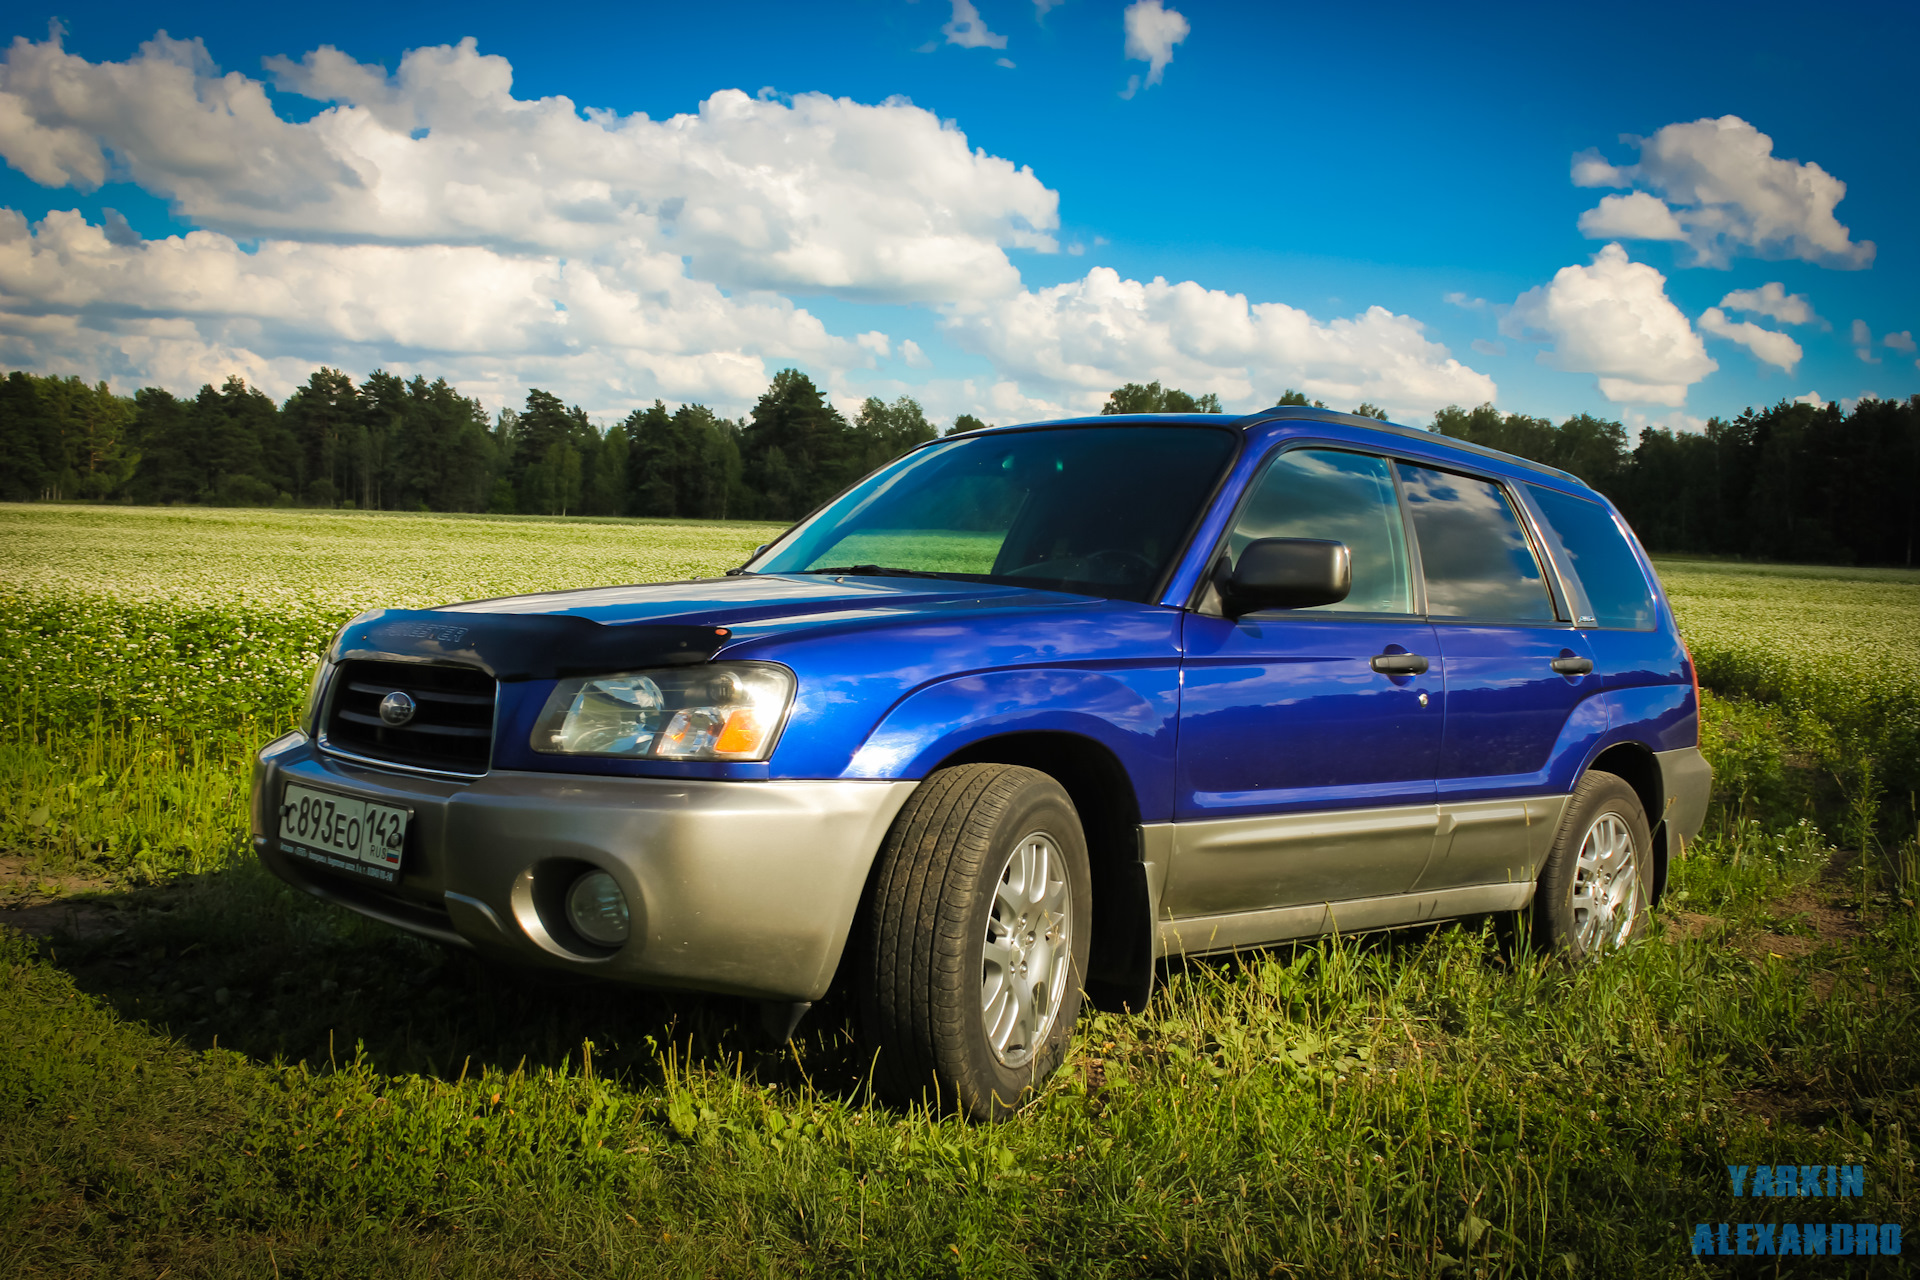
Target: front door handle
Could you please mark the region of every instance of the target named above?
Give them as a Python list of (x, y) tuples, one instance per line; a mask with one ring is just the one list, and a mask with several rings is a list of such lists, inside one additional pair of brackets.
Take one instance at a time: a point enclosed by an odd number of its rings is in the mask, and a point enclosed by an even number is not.
[(1390, 675), (1416, 675), (1426, 673), (1429, 668), (1429, 662), (1424, 656), (1410, 653), (1383, 653), (1372, 658), (1370, 665), (1377, 672)]
[(1590, 659), (1577, 656), (1564, 656), (1552, 660), (1550, 664), (1552, 670), (1563, 675), (1584, 675), (1592, 672), (1594, 664)]

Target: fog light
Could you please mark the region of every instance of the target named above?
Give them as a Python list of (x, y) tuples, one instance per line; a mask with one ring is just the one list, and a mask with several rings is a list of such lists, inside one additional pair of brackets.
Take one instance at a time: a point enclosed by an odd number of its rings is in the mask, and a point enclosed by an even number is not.
[(566, 901), (568, 919), (574, 928), (586, 940), (602, 946), (618, 946), (627, 940), (630, 928), (630, 913), (625, 897), (615, 880), (607, 872), (596, 870), (581, 875), (570, 888)]

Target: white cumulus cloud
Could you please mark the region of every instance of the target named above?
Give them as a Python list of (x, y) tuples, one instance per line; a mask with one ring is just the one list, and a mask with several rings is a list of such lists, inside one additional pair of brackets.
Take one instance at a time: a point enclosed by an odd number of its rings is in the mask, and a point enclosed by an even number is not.
[(1880, 363), (1880, 358), (1872, 354), (1873, 337), (1871, 329), (1863, 319), (1857, 319), (1852, 322), (1851, 331), (1851, 339), (1857, 356), (1861, 361), (1872, 364)]
[(1245, 296), (1207, 289), (1197, 283), (1125, 280), (1111, 268), (1095, 267), (1082, 279), (989, 301), (955, 304), (942, 324), (950, 341), (987, 357), (1026, 392), (1068, 409), (1095, 410), (1116, 385), (1154, 380), (1195, 393), (1215, 391), (1228, 405), (1251, 409), (1267, 403), (1289, 385), (1332, 404), (1372, 402), (1406, 418), (1423, 416), (1449, 403), (1476, 404), (1496, 398), (1494, 380), (1464, 365), (1424, 335), (1420, 322), (1375, 306), (1357, 316), (1324, 322), (1282, 303), (1250, 303)]
[(941, 28), (947, 43), (969, 48), (983, 47), (997, 49), (1006, 48), (1008, 38), (990, 31), (971, 0), (951, 0), (952, 19)]
[(1588, 266), (1573, 265), (1561, 269), (1550, 283), (1520, 294), (1501, 326), (1508, 337), (1550, 342), (1553, 350), (1538, 355), (1540, 362), (1566, 371), (1596, 374), (1598, 388), (1610, 401), (1684, 406), (1688, 388), (1718, 368), (1685, 316), (1665, 294), (1665, 277), (1653, 267), (1631, 261), (1619, 244), (1607, 244)]
[(1700, 316), (1700, 331), (1744, 345), (1759, 359), (1791, 373), (1803, 355), (1802, 347), (1789, 335), (1748, 322), (1732, 322), (1719, 307), (1710, 307)]
[[(1192, 33), (1188, 20), (1176, 10), (1164, 8), (1159, 0), (1136, 0), (1124, 10), (1125, 55), (1128, 59), (1148, 62), (1149, 66), (1143, 85), (1152, 86), (1161, 82), (1166, 65), (1172, 60), (1174, 46), (1184, 41)], [(1129, 92), (1140, 87), (1139, 77), (1135, 77)]]
[(1918, 347), (1911, 331), (1901, 331), (1896, 333), (1889, 333), (1883, 336), (1882, 341), (1884, 345), (1890, 349), (1909, 355), (1913, 355)]
[(1787, 294), (1783, 285), (1778, 282), (1769, 282), (1754, 290), (1738, 290), (1729, 292), (1721, 299), (1719, 306), (1724, 309), (1763, 315), (1785, 324), (1803, 325), (1820, 321), (1806, 296), (1799, 294)]
[(1665, 203), (1648, 193), (1636, 191), (1625, 195), (1610, 195), (1603, 198), (1598, 206), (1582, 214), (1578, 221), (1578, 228), (1587, 238), (1680, 241), (1687, 239), (1687, 233)]
[(765, 388), (771, 359), (837, 368), (865, 362), (864, 345), (831, 335), (817, 318), (775, 294), (728, 296), (712, 284), (689, 279), (679, 259), (634, 245), (582, 262), (501, 253), (485, 247), (263, 242), (250, 252), (222, 232), (202, 231), (129, 245), (116, 243), (77, 212), (54, 212), (34, 226), (13, 210), (0, 210), (0, 359), (17, 367), (108, 377), (126, 386), (153, 383), (184, 391), (236, 371), (281, 396), (321, 362), (352, 368), (430, 369), (497, 403), (518, 400), (528, 385), (559, 385), (591, 409), (615, 414), (653, 397), (744, 407)]
[[(1624, 197), (1607, 197), (1579, 220), (1582, 231), (1594, 238), (1684, 239), (1693, 251), (1695, 265), (1725, 267), (1734, 253), (1747, 252), (1770, 258), (1796, 258), (1836, 268), (1862, 268), (1871, 265), (1876, 249), (1871, 241), (1855, 241), (1833, 213), (1848, 188), (1818, 165), (1773, 156), (1773, 140), (1740, 117), (1730, 115), (1668, 125), (1646, 139), (1625, 139), (1641, 149), (1637, 164), (1614, 166), (1595, 150), (1575, 155), (1571, 175), (1576, 186), (1644, 186), (1660, 198), (1641, 190)], [(1653, 205), (1667, 208), (1668, 219), (1660, 219)]]
[(490, 246), (505, 251), (578, 257), (633, 240), (685, 258), (692, 276), (736, 289), (805, 289), (861, 299), (941, 302), (1017, 289), (1020, 279), (1006, 249), (1054, 250), (1058, 198), (1027, 169), (970, 148), (963, 132), (901, 98), (871, 105), (809, 93), (786, 101), (729, 90), (712, 94), (695, 112), (660, 120), (577, 107), (567, 97), (515, 98), (508, 60), (479, 53), (474, 41), (409, 51), (393, 75), (328, 48), (268, 63), (278, 86), (334, 105), (301, 123), (280, 118), (259, 81), (215, 69), (200, 42), (161, 37), (126, 62), (90, 62), (47, 42), (15, 41), (0, 65), (0, 154), (38, 183), (87, 191), (122, 176), (165, 198), (193, 224), (245, 238)]

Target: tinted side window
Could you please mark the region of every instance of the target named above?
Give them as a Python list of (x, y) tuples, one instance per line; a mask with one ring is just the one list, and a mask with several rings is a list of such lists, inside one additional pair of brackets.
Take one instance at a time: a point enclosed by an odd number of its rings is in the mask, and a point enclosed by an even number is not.
[(1584, 587), (1594, 621), (1599, 627), (1650, 630), (1655, 626), (1654, 598), (1641, 568), (1610, 512), (1597, 503), (1530, 484), (1528, 489), (1543, 518), (1542, 534)]
[(1544, 575), (1511, 503), (1498, 485), (1462, 475), (1401, 463), (1399, 469), (1420, 549), (1430, 615), (1526, 621), (1552, 621), (1556, 616)]
[(1353, 588), (1346, 600), (1319, 609), (1407, 614), (1413, 611), (1405, 535), (1388, 463), (1381, 458), (1332, 450), (1296, 449), (1279, 455), (1260, 478), (1229, 538), (1229, 550), (1236, 563), (1245, 545), (1258, 538), (1289, 537), (1338, 540), (1347, 544), (1352, 558)]

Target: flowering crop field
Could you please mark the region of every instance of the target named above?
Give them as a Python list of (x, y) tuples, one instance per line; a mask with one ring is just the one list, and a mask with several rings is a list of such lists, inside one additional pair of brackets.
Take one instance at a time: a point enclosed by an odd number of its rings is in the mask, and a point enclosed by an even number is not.
[[(710, 576), (740, 562), (779, 528), (763, 524), (540, 520), (360, 513), (0, 505), (0, 707), (42, 722), (138, 721), (187, 735), (283, 727), (296, 708), (315, 657), (345, 618), (371, 607), (420, 607), (529, 591)], [(1706, 685), (1718, 692), (1810, 710), (1892, 762), (1920, 758), (1920, 571), (1811, 568), (1663, 560), (1658, 566)]]
[(295, 713), (316, 657), (346, 618), (373, 607), (421, 607), (525, 592), (711, 576), (742, 562), (781, 527), (764, 524), (538, 520), (357, 513), (6, 506), (0, 516), (0, 709), (45, 724), (135, 721), (182, 735), (281, 730)]
[(1761, 565), (1662, 559), (1656, 563), (1704, 685), (1723, 696), (1744, 697), (1817, 717), (1838, 738), (1841, 749), (1876, 759), (1884, 786), (1898, 799), (1920, 785), (1920, 570)]

